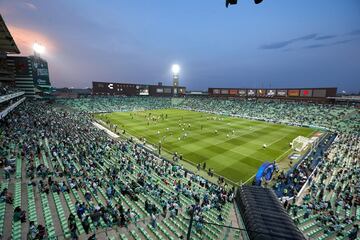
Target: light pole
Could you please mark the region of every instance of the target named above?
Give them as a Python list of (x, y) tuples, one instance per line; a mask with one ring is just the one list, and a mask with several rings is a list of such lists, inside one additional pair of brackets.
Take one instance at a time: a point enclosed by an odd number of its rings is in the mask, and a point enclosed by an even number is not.
[(173, 87), (178, 87), (179, 85), (179, 78), (180, 66), (177, 64), (173, 64), (172, 66), (173, 82)]

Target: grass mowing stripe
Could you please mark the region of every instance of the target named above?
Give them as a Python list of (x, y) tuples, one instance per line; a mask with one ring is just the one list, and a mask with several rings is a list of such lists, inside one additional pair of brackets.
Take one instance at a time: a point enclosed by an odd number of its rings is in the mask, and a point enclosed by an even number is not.
[[(206, 162), (208, 167), (214, 168), (214, 171), (235, 182), (246, 181), (256, 172), (258, 168), (263, 162), (276, 160), (290, 149), (289, 143), (299, 135), (307, 136), (314, 131), (308, 128), (303, 128), (231, 117), (192, 111), (173, 109), (163, 109), (161, 110), (156, 110), (133, 112), (118, 112), (106, 114), (101, 114), (95, 115), (100, 119), (118, 125), (118, 129), (124, 129), (130, 134), (138, 138), (145, 137), (148, 142), (157, 146), (160, 140), (163, 148), (169, 152), (177, 152), (182, 154), (185, 159), (196, 164)], [(263, 148), (264, 143), (267, 147)]]

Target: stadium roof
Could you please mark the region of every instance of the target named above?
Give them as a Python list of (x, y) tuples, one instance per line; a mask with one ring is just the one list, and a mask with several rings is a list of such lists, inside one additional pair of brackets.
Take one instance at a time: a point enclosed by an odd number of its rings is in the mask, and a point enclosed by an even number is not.
[(15, 53), (19, 54), (20, 52), (16, 44), (7, 27), (4, 20), (0, 14), (0, 50), (1, 52), (12, 53), (14, 54)]

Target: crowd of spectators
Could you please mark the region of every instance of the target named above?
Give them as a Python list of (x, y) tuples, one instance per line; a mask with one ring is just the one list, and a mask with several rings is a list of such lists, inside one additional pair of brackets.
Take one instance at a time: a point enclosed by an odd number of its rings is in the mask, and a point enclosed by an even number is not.
[[(323, 143), (302, 161), (287, 172), (281, 172), (271, 185), (279, 197), (293, 197), (291, 201), (285, 201), (284, 205), (304, 232), (309, 226), (304, 227), (304, 221), (313, 217), (318, 231), (312, 231), (310, 236), (329, 236), (333, 234), (351, 239), (356, 239), (358, 231), (358, 224), (360, 220), (360, 187), (359, 183), (360, 169), (360, 144), (360, 117), (359, 110), (354, 107), (337, 105), (263, 100), (252, 101), (240, 100), (232, 100), (198, 97), (187, 97), (173, 104), (169, 98), (142, 98), (134, 97), (129, 99), (121, 98), (110, 101), (101, 100), (78, 100), (76, 104), (71, 101), (62, 103), (76, 108), (80, 106), (83, 111), (92, 112), (97, 109), (105, 109), (116, 110), (121, 105), (121, 111), (131, 111), (139, 109), (151, 109), (153, 104), (157, 108), (166, 108), (171, 107), (229, 115), (274, 122), (318, 128), (329, 130), (334, 133)], [(309, 187), (301, 200), (296, 198), (304, 183), (308, 183)], [(187, 212), (196, 212), (196, 208), (189, 206)], [(201, 214), (197, 218), (200, 227), (202, 222)], [(83, 105), (82, 101), (87, 101), (87, 105)], [(141, 99), (138, 106), (136, 99)], [(99, 105), (103, 107), (93, 107)]]
[[(127, 111), (169, 108), (188, 109), (289, 124), (304, 125), (334, 130), (338, 135), (334, 142), (327, 151), (320, 151), (311, 155), (288, 173), (281, 173), (273, 188), (286, 196), (296, 196), (303, 183), (308, 181), (310, 186), (300, 204), (294, 200), (292, 204), (285, 201), (284, 205), (295, 219), (314, 216), (317, 225), (321, 227), (324, 234), (354, 235), (358, 230), (360, 198), (359, 190), (360, 162), (359, 114), (356, 109), (349, 107), (294, 102), (227, 100), (208, 98), (185, 98), (175, 103), (169, 98), (139, 97), (102, 97), (98, 98), (74, 99), (57, 101), (66, 107), (35, 101), (26, 101), (4, 119), (1, 123), (0, 154), (0, 165), (4, 173), (4, 179), (11, 179), (18, 174), (17, 163), (19, 158), (26, 166), (26, 178), (29, 186), (33, 186), (38, 194), (83, 194), (83, 199), (76, 198), (74, 205), (76, 213), (69, 214), (67, 223), (72, 239), (77, 239), (80, 226), (75, 222), (78, 218), (84, 231), (88, 234), (99, 228), (114, 226), (125, 227), (145, 219), (156, 229), (160, 218), (174, 218), (181, 214), (194, 215), (196, 230), (202, 232), (209, 211), (215, 212), (218, 221), (224, 221), (223, 207), (234, 198), (234, 190), (224, 184), (216, 185), (199, 176), (190, 173), (180, 165), (160, 159), (150, 152), (131, 140), (116, 140), (111, 138), (104, 132), (93, 126), (90, 113), (97, 112)], [(42, 239), (48, 234), (46, 226), (30, 221), (28, 239)], [(14, 207), (13, 221), (27, 222), (27, 211), (18, 207)], [(13, 193), (4, 187), (0, 194), (0, 202), (13, 203)], [(140, 206), (146, 212), (145, 216), (130, 204), (124, 204), (124, 196)], [(310, 180), (308, 176), (317, 167)], [(102, 196), (106, 201), (100, 201), (98, 196)]]
[(221, 99), (206, 97), (186, 97), (178, 101), (174, 101), (170, 98), (162, 97), (95, 97), (91, 98), (67, 99), (58, 100), (59, 102), (68, 106), (87, 112), (101, 112), (128, 111), (152, 109), (167, 108), (175, 108), (186, 109), (209, 112), (218, 114), (231, 115), (240, 117), (280, 123), (295, 125), (307, 126), (343, 132), (360, 131), (360, 121), (355, 121), (360, 119), (357, 108), (349, 106), (303, 102), (298, 102), (294, 101), (290, 102), (278, 100), (255, 100), (233, 99)]
[(320, 232), (326, 236), (334, 234), (339, 237), (349, 237), (349, 239), (356, 239), (360, 217), (360, 137), (359, 133), (353, 133), (351, 134), (339, 134), (324, 157), (324, 161), (322, 161), (322, 165), (318, 167), (313, 176), (305, 193), (301, 195), (301, 199), (294, 199), (292, 204), (285, 203), (285, 206), (295, 219), (297, 221), (302, 220), (313, 219)]
[[(127, 196), (146, 210), (150, 217), (149, 221), (155, 228), (158, 217), (175, 217), (182, 213), (190, 206), (196, 209), (196, 216), (203, 218), (209, 210), (220, 214), (227, 202), (231, 202), (234, 196), (233, 189), (213, 184), (197, 175), (189, 174), (183, 167), (155, 157), (155, 155), (145, 150), (139, 145), (129, 140), (114, 140), (105, 133), (92, 125), (92, 119), (86, 113), (64, 109), (44, 102), (32, 101), (25, 101), (1, 123), (2, 136), (0, 142), (1, 149), (0, 156), (5, 172), (5, 178), (12, 178), (16, 173), (16, 159), (20, 158), (26, 166), (26, 176), (29, 186), (35, 187), (39, 194), (68, 194), (81, 191), (85, 200), (75, 202), (76, 215), (68, 215), (68, 225), (73, 239), (77, 239), (78, 226), (74, 223), (74, 218), (80, 219), (82, 226), (86, 233), (90, 233), (91, 226), (96, 229), (116, 225), (122, 227), (135, 222), (144, 217), (138, 210), (122, 204), (121, 196)], [(29, 236), (38, 236), (39, 232), (45, 236), (46, 229), (41, 225), (35, 226), (32, 221), (30, 228)], [(1, 200), (11, 204), (12, 194), (6, 189), (1, 189)], [(20, 209), (16, 209), (16, 219), (26, 220), (26, 212)], [(106, 199), (105, 203), (98, 200), (99, 194)], [(144, 205), (138, 200), (142, 197), (146, 198)], [(183, 198), (188, 199), (184, 203)]]
[(298, 162), (287, 171), (282, 170), (279, 175), (272, 177), (272, 186), (274, 190), (278, 197), (283, 197), (287, 198), (296, 196), (307, 181), (311, 181), (312, 177), (311, 175), (315, 169), (315, 171), (322, 166), (323, 162), (322, 160), (326, 157), (328, 153), (328, 149), (336, 136), (336, 134), (332, 134), (327, 136), (315, 147), (313, 147), (311, 151)]

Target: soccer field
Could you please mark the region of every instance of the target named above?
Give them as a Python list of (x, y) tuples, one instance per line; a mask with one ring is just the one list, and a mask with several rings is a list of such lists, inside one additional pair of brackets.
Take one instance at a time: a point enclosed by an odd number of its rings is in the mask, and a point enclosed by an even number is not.
[[(237, 183), (245, 182), (255, 174), (258, 168), (263, 162), (277, 160), (283, 157), (285, 152), (290, 149), (289, 143), (298, 136), (309, 136), (314, 130), (310, 129), (270, 123), (261, 121), (255, 121), (244, 119), (184, 110), (172, 109), (164, 109), (162, 110), (157, 110), (134, 112), (118, 112), (96, 115), (97, 118), (117, 125), (119, 129), (125, 129), (126, 132), (138, 138), (146, 138), (147, 142), (157, 146), (161, 140), (162, 149), (172, 153), (176, 152), (183, 155), (183, 158), (196, 164), (206, 162), (207, 168), (213, 168), (216, 173), (225, 177)], [(266, 144), (266, 149), (262, 146)]]

